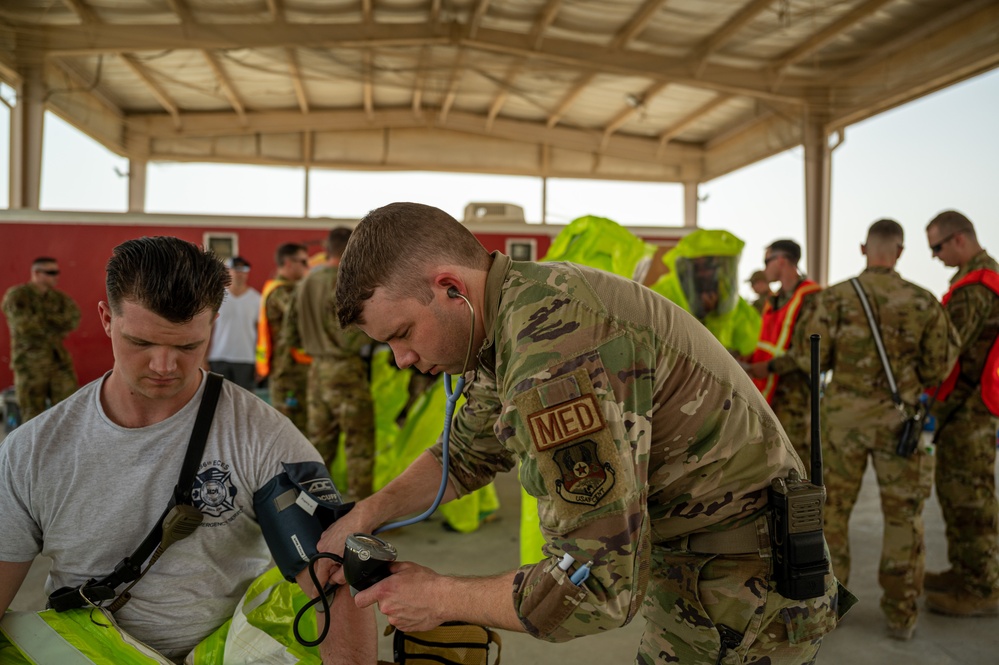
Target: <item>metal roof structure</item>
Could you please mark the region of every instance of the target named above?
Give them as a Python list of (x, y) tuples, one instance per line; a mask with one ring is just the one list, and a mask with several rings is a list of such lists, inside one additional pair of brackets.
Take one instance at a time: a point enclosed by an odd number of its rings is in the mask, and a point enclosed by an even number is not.
[(428, 170), (686, 183), (702, 183), (802, 143), (806, 148), (809, 231), (819, 249), (828, 225), (829, 136), (847, 125), (999, 66), (999, 0), (142, 0), (4, 0), (0, 5), (0, 74), (29, 104), (14, 120), (27, 135), (19, 139), (19, 184), (12, 187), (12, 207), (36, 207), (32, 133), (40, 108), (51, 110), (133, 164), (162, 160), (297, 165), (359, 170)]

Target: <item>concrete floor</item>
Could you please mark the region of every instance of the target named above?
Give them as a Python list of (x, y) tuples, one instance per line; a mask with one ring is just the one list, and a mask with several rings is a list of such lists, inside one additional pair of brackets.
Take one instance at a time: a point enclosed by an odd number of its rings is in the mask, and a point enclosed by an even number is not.
[[(874, 472), (869, 468), (851, 524), (854, 569), (851, 589), (861, 600), (837, 630), (827, 637), (817, 660), (822, 665), (881, 665), (904, 662), (908, 665), (982, 665), (999, 663), (999, 618), (957, 619), (923, 612), (914, 639), (903, 644), (884, 636), (884, 622), (878, 606), (880, 590), (877, 584), (877, 568), (881, 542), (882, 520)], [(385, 537), (397, 547), (401, 559), (412, 560), (442, 572), (470, 575), (484, 575), (508, 570), (517, 566), (518, 484), (512, 473), (496, 480), (502, 504), (497, 521), (486, 524), (474, 534), (463, 535), (444, 531), (439, 518), (389, 534)], [(521, 634), (502, 632), (502, 661), (509, 664), (563, 662), (575, 665), (598, 665), (631, 663), (643, 628), (640, 619), (625, 628), (608, 633), (582, 638), (563, 644), (548, 644)], [(946, 551), (941, 514), (935, 497), (931, 497), (925, 512), (928, 570), (936, 571), (946, 567)], [(42, 587), (47, 568), (45, 561), (38, 560), (11, 609), (40, 608), (44, 603)], [(379, 648), (381, 659), (391, 659), (391, 638), (380, 637)]]

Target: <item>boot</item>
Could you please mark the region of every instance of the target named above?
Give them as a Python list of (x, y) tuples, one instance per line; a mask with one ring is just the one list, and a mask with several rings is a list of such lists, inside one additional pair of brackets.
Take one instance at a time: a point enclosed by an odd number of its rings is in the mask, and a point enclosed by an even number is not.
[(947, 593), (933, 592), (928, 593), (926, 597), (926, 606), (935, 613), (959, 617), (991, 616), (999, 614), (999, 592), (994, 591), (986, 598), (959, 588), (957, 588)]
[(952, 569), (948, 569), (938, 573), (927, 572), (924, 577), (924, 591), (929, 592), (941, 592), (945, 593), (954, 591), (963, 587), (963, 581), (957, 573)]
[(901, 641), (907, 641), (911, 640), (914, 634), (915, 624), (907, 626), (901, 625), (894, 625), (889, 623), (887, 627), (887, 634), (889, 638)]

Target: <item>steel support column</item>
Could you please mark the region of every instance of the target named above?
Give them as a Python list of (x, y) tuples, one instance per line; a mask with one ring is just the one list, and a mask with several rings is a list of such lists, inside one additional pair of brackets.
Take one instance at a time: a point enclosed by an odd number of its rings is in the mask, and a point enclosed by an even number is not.
[(145, 212), (146, 199), (146, 188), (147, 162), (143, 160), (130, 159), (129, 163), (128, 186), (128, 211), (139, 213)]
[(683, 182), (684, 192), (684, 227), (696, 228), (698, 220), (698, 210), (699, 200), (698, 193), (699, 183), (695, 181)]
[(805, 215), (806, 221), (805, 236), (808, 268), (807, 272), (809, 277), (824, 286), (828, 284), (829, 268), (831, 179), (831, 157), (832, 151), (829, 145), (825, 121), (823, 117), (813, 112), (806, 112), (804, 118), (804, 143)]
[(44, 103), (45, 93), (41, 66), (32, 66), (21, 71), (21, 83), (16, 88), (17, 100), (10, 113), (9, 184), (9, 205), (11, 209), (25, 209), (38, 210), (40, 205), (40, 190), (43, 132), (44, 128)]

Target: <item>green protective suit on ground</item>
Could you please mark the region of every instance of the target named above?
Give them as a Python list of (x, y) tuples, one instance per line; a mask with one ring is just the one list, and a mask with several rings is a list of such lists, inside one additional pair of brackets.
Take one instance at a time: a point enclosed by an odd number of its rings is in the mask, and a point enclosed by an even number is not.
[(726, 348), (744, 356), (750, 355), (755, 348), (760, 333), (761, 321), (760, 315), (747, 301), (737, 294), (738, 278), (735, 269), (745, 243), (728, 231), (699, 229), (684, 237), (676, 246), (665, 254), (663, 261), (669, 271), (649, 287), (687, 310), (692, 311), (688, 293), (681, 279), (681, 273), (677, 268), (679, 261), (710, 257), (727, 257), (733, 269), (719, 279), (718, 284), (720, 302), (727, 305), (698, 318)]

